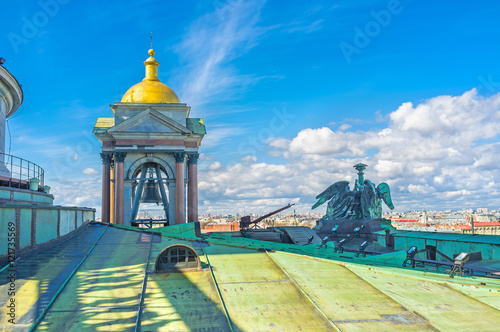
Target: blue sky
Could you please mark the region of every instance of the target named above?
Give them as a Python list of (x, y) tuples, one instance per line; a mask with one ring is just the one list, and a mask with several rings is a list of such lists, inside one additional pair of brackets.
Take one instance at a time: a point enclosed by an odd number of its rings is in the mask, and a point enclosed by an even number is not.
[(149, 46), (149, 33), (153, 32), (160, 79), (175, 90), (183, 102), (192, 106), (191, 117), (204, 117), (208, 132), (201, 149), (200, 174), (200, 212), (262, 212), (294, 201), (299, 211), (309, 212), (315, 196), (332, 183), (342, 179), (352, 180), (355, 172), (351, 166), (359, 162), (368, 163), (366, 177), (376, 182), (386, 181), (390, 184), (397, 211), (473, 207), (499, 208), (500, 173), (495, 162), (499, 154), (500, 60), (500, 3), (489, 1), (350, 1), (109, 1), (102, 2), (41, 0), (3, 3), (0, 55), (8, 61), (4, 64), (23, 85), (25, 96), (22, 113), (9, 122), (13, 142), (7, 142), (6, 151), (44, 166), (58, 204), (100, 206), (100, 145), (91, 132), (97, 116), (113, 116), (108, 105), (120, 100), (128, 88), (142, 79)]

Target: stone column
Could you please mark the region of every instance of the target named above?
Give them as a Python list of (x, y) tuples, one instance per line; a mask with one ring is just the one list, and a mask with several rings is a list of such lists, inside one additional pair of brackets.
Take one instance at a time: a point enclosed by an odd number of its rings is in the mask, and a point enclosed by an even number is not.
[(101, 217), (101, 221), (108, 223), (110, 222), (110, 168), (112, 153), (108, 152), (103, 152), (100, 154), (102, 161), (103, 165), (102, 172), (102, 198)]
[(114, 152), (115, 168), (115, 211), (114, 218), (115, 224), (124, 225), (124, 160), (126, 156), (126, 152)]
[(114, 196), (115, 190), (115, 180), (114, 182), (115, 175), (115, 171), (114, 162), (111, 163), (110, 180), (110, 223), (115, 223), (114, 219), (115, 207), (115, 194)]
[(175, 224), (185, 224), (185, 193), (184, 186), (185, 188), (184, 178), (184, 170), (185, 152), (175, 152), (174, 155), (176, 162), (176, 217)]
[(188, 217), (188, 222), (194, 222), (198, 221), (198, 191), (197, 170), (197, 166), (199, 155), (198, 153), (189, 153), (188, 156)]
[(169, 206), (169, 226), (177, 224), (176, 223), (176, 209), (177, 205), (176, 194), (176, 186), (175, 179), (169, 179), (168, 182), (168, 186)]

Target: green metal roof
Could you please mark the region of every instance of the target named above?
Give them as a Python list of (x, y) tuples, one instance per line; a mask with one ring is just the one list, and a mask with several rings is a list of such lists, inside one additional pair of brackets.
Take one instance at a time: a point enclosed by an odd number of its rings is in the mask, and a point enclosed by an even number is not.
[(399, 237), (417, 238), (424, 239), (443, 240), (452, 241), (469, 242), (491, 244), (500, 244), (500, 236), (496, 235), (469, 234), (446, 233), (438, 232), (429, 232), (407, 231), (393, 231), (394, 236)]
[(461, 240), (464, 241), (476, 243), (484, 243), (491, 244), (500, 245), (500, 236), (496, 235), (481, 235), (477, 234), (479, 235), (473, 235), (465, 240), (466, 239)]
[[(364, 259), (355, 257), (350, 253), (334, 253), (329, 249), (318, 249), (316, 245), (301, 246), (266, 242), (217, 234), (205, 234), (199, 239), (192, 224), (148, 230), (95, 223), (86, 225), (77, 235), (63, 243), (20, 259), (16, 263), (16, 325), (9, 325), (6, 304), (9, 300), (7, 278), (8, 270), (0, 271), (0, 296), (1, 326), (8, 331), (15, 327), (27, 330), (39, 319), (35, 330), (66, 331), (131, 331), (137, 326), (144, 331), (261, 331), (265, 330), (296, 331), (355, 331), (359, 330), (380, 331), (458, 330), (465, 331), (496, 331), (500, 320), (500, 280), (474, 276), (450, 278), (445, 274), (396, 267), (405, 256), (401, 252)], [(185, 244), (197, 251), (202, 263), (202, 270), (171, 273), (154, 273), (154, 263), (160, 252), (172, 244)]]

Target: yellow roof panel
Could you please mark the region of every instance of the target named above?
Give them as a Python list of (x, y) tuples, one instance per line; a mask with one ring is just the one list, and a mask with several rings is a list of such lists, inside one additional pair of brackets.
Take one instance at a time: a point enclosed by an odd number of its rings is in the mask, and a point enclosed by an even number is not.
[(114, 126), (115, 124), (115, 118), (113, 117), (99, 117), (96, 122), (95, 127), (96, 128), (109, 128)]

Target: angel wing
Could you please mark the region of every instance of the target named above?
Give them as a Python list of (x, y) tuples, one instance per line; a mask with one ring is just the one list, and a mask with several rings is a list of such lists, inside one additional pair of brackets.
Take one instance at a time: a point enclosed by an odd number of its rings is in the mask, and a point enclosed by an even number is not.
[(386, 183), (382, 182), (377, 186), (377, 190), (381, 199), (383, 200), (388, 207), (392, 210), (394, 209), (394, 206), (392, 202), (389, 185)]
[(317, 196), (315, 198), (319, 200), (313, 205), (312, 209), (314, 209), (319, 206), (323, 204), (327, 201), (331, 199), (337, 194), (342, 191), (345, 191), (345, 188), (349, 185), (349, 181), (337, 181), (339, 182), (334, 183), (323, 192)]

